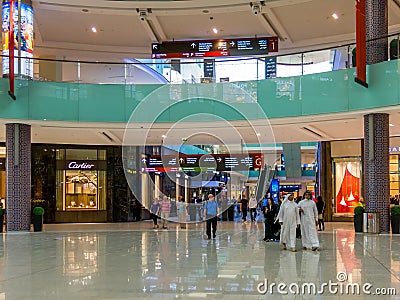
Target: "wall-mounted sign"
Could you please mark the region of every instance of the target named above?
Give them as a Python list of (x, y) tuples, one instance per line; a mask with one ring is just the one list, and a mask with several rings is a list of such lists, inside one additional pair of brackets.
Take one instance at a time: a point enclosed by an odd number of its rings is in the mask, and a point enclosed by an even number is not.
[(68, 160), (66, 161), (57, 161), (57, 169), (72, 170), (106, 170), (107, 166), (107, 165), (106, 161), (88, 160)]
[(94, 169), (92, 168), (96, 165), (95, 164), (86, 162), (80, 162), (72, 161), (68, 163), (67, 168), (68, 169)]
[(389, 148), (389, 153), (399, 153), (400, 151), (400, 146), (394, 146)]

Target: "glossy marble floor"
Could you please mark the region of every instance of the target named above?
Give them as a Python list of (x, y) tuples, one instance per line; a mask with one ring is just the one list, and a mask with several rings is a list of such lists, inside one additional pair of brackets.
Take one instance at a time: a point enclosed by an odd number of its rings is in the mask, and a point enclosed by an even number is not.
[[(320, 232), (321, 250), (317, 252), (301, 250), (300, 240), (296, 241), (299, 252), (282, 251), (279, 243), (267, 243), (263, 242), (263, 223), (241, 225), (235, 222), (220, 222), (216, 240), (205, 240), (203, 224), (192, 225), (184, 231), (171, 224), (169, 230), (153, 230), (149, 220), (136, 223), (122, 224), (87, 224), (47, 225), (42, 233), (14, 233), (0, 234), (0, 299), (194, 299), (377, 299), (376, 295), (362, 294), (363, 284), (372, 284), (368, 292), (375, 293), (376, 288), (395, 288), (400, 295), (400, 236), (355, 234), (351, 223), (330, 223), (324, 232)], [(305, 283), (313, 283), (317, 289), (330, 281), (338, 285), (338, 292), (325, 286), (323, 294), (308, 293)], [(289, 294), (283, 296), (274, 285), (272, 292), (263, 293), (265, 278), (268, 286), (272, 283), (287, 283), (286, 289), (280, 290)], [(361, 290), (359, 295), (350, 288), (348, 283), (358, 284)], [(380, 299), (400, 299), (400, 296), (380, 296)], [(296, 291), (298, 286), (300, 292), (292, 296), (289, 290)], [(342, 283), (342, 294), (338, 283)]]

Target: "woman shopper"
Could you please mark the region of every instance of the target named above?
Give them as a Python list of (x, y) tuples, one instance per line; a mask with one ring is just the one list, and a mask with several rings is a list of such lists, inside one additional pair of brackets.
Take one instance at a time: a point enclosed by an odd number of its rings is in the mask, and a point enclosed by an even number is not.
[[(316, 203), (318, 214), (318, 223), (319, 231), (323, 230), (323, 231), (325, 230), (324, 219), (324, 214), (325, 204), (322, 198), (323, 197), (319, 195), (317, 198), (317, 203)], [(322, 226), (322, 230), (321, 228)]]
[(269, 198), (267, 204), (264, 209), (264, 213), (265, 231), (264, 241), (268, 242), (275, 239), (274, 233), (273, 229), (274, 229), (275, 218), (277, 213), (277, 209), (271, 198)]
[(167, 196), (163, 196), (163, 200), (161, 202), (161, 211), (162, 227), (163, 229), (167, 229), (168, 221), (170, 213), (171, 205), (170, 201)]

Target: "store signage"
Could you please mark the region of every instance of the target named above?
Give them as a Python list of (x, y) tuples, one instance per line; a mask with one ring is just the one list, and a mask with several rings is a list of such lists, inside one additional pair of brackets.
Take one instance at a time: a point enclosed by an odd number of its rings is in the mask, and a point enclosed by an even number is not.
[(95, 165), (91, 163), (83, 162), (79, 162), (73, 161), (68, 163), (68, 169), (92, 169)]
[(262, 154), (250, 153), (252, 154), (244, 155), (240, 154), (236, 155), (216, 154), (196, 155), (165, 156), (155, 155), (146, 157), (142, 159), (142, 171), (151, 172), (167, 172), (190, 171), (240, 171), (251, 170), (263, 167), (263, 158)]
[(395, 145), (394, 147), (390, 147), (389, 149), (389, 153), (398, 152), (400, 152), (400, 146), (396, 147)]
[(169, 58), (194, 58), (209, 57), (232, 56), (261, 55), (265, 55), (271, 52), (278, 52), (278, 37), (262, 37), (260, 38), (226, 39), (210, 40), (202, 40), (180, 41), (157, 43), (152, 43), (152, 58), (158, 59)]
[(98, 165), (97, 161), (91, 160), (73, 160), (69, 161), (65, 161), (64, 163), (65, 169), (70, 170), (97, 170), (99, 166)]

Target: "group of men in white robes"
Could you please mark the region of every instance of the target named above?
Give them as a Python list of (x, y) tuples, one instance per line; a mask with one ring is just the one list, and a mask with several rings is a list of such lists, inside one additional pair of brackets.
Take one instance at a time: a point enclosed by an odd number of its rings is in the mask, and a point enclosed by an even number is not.
[(295, 247), (296, 239), (296, 228), (301, 227), (301, 235), (303, 250), (311, 249), (313, 252), (319, 249), (319, 243), (317, 231), (318, 219), (318, 213), (316, 204), (312, 199), (311, 191), (306, 191), (303, 199), (298, 204), (294, 202), (293, 194), (287, 194), (281, 205), (277, 218), (277, 220), (281, 226), (280, 241), (283, 246), (283, 250), (289, 249), (293, 252), (297, 251)]

